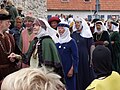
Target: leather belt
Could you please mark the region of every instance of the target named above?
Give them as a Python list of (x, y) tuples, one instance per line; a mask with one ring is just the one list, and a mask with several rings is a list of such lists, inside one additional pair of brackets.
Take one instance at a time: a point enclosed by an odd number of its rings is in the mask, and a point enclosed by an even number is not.
[(9, 67), (10, 64), (6, 64), (4, 65), (0, 65), (0, 69)]

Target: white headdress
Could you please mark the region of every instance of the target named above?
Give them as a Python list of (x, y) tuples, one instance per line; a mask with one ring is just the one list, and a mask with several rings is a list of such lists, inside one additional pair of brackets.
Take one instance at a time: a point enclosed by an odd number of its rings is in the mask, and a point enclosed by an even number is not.
[(45, 23), (46, 27), (46, 31), (44, 28), (40, 28), (42, 29), (38, 32), (37, 36), (38, 38), (44, 36), (48, 35), (52, 38), (55, 43), (59, 42), (58, 41), (58, 37), (56, 36), (57, 32), (55, 29), (53, 29), (45, 19), (39, 18), (39, 20), (41, 20)]
[(114, 22), (111, 22), (112, 26), (111, 30), (119, 32), (119, 27), (118, 23)]
[[(65, 30), (65, 31), (62, 35), (58, 34), (59, 36), (59, 43), (62, 43), (60, 44), (65, 43), (66, 43), (70, 41), (72, 38), (70, 36), (69, 26), (67, 22), (60, 22), (58, 25), (58, 27), (60, 26), (64, 28)], [(58, 28), (56, 29), (58, 30)]]
[[(75, 23), (77, 21), (81, 22), (82, 31), (81, 31), (80, 35), (85, 38), (89, 38), (93, 37), (91, 32), (90, 28), (87, 23), (83, 18), (79, 18), (79, 17), (75, 19)], [(76, 27), (75, 26), (74, 24), (73, 31), (77, 31)]]
[[(102, 21), (97, 21), (95, 24), (95, 26), (94, 33), (98, 32), (107, 31), (107, 28)], [(101, 30), (98, 31), (96, 27), (96, 23), (101, 23)]]

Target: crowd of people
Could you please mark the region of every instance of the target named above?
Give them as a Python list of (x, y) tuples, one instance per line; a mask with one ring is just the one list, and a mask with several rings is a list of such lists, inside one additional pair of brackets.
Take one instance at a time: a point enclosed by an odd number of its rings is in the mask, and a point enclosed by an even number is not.
[[(99, 19), (95, 19), (91, 22), (89, 22), (84, 19), (80, 17), (73, 18), (70, 14), (66, 20), (61, 13), (61, 17), (53, 16), (47, 20), (43, 18), (34, 17), (33, 15), (25, 15), (21, 14), (22, 8), (20, 7), (16, 8), (13, 3), (9, 0), (8, 1), (4, 0), (3, 4), (1, 5), (0, 14), (0, 82), (1, 90), (60, 90), (119, 90), (120, 82), (120, 43), (119, 22), (112, 20), (108, 20), (106, 23)], [(117, 82), (117, 84), (113, 84)], [(113, 87), (109, 86), (113, 85)]]

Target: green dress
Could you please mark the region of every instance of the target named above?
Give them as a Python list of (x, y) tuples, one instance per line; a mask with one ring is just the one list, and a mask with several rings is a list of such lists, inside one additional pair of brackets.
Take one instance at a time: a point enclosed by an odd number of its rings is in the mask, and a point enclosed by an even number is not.
[(54, 68), (54, 72), (55, 72), (61, 76), (62, 78), (63, 76), (63, 71), (62, 66), (58, 53), (57, 49), (54, 42), (50, 36), (46, 36), (42, 37), (38, 38), (40, 39), (36, 38), (31, 42), (31, 43), (27, 53), (25, 55), (24, 62), (31, 65), (29, 66), (31, 67), (35, 67), (33, 68), (40, 67), (42, 64), (48, 67)]
[(112, 33), (111, 36), (111, 41), (114, 41), (114, 44), (112, 44), (113, 54), (112, 52), (113, 57), (113, 61), (112, 59), (113, 65), (113, 70), (119, 72), (120, 74), (120, 36), (119, 32), (116, 31)]

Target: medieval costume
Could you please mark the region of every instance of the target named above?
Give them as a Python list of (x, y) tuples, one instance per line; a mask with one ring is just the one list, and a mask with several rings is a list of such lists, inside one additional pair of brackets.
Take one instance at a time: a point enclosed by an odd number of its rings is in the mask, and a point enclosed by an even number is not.
[[(110, 49), (112, 53), (112, 50), (111, 42), (107, 29), (104, 25), (102, 21), (97, 21), (95, 24), (95, 29), (93, 34), (95, 45), (95, 46), (100, 45), (104, 45)], [(101, 25), (99, 26), (100, 28), (100, 30), (97, 29), (97, 25)]]
[(20, 43), (19, 44), (21, 45), (19, 45), (22, 51), (22, 53), (26, 53), (28, 51), (29, 47), (29, 46), (31, 42), (34, 38), (35, 35), (30, 32), (26, 29), (24, 29), (21, 34), (20, 39)]
[[(92, 57), (91, 58), (92, 51), (94, 47), (94, 43), (93, 39), (92, 34), (88, 25), (86, 21), (82, 18), (76, 18), (75, 21), (75, 25), (73, 31), (74, 31), (72, 35), (73, 39), (75, 39), (76, 42), (78, 47), (79, 60), (78, 69), (78, 80), (77, 78), (78, 82), (78, 89), (76, 90), (85, 90), (86, 87), (90, 84), (93, 79), (93, 71), (91, 66), (90, 68), (90, 61)], [(76, 28), (78, 24), (78, 26), (80, 27)]]
[(86, 90), (119, 90), (120, 84), (120, 76), (117, 72), (113, 71), (112, 70), (112, 64), (111, 51), (107, 48), (101, 45), (98, 45), (93, 52), (93, 60), (92, 58), (93, 62), (94, 70), (97, 76), (95, 80), (88, 86)]
[(23, 30), (22, 30), (19, 43), (19, 46), (23, 54), (24, 54), (28, 51), (29, 47), (29, 46), (31, 42), (34, 38), (35, 35), (32, 33), (33, 29), (32, 25), (34, 20), (34, 18), (29, 16), (26, 16), (24, 19), (25, 24), (26, 28)]
[(14, 39), (10, 34), (6, 33), (6, 29), (7, 31), (10, 25), (10, 19), (11, 17), (7, 11), (3, 9), (0, 9), (0, 85), (3, 78), (4, 80), (4, 77), (13, 72), (17, 70), (18, 70), (16, 63), (16, 62), (13, 61), (13, 63), (8, 57), (12, 52), (14, 52), (15, 48), (15, 44)]
[(90, 24), (90, 29), (93, 35), (94, 32), (95, 24), (95, 23), (101, 19), (93, 19), (91, 23)]
[(15, 62), (10, 62), (9, 58), (7, 57), (10, 53), (14, 52), (15, 48), (15, 44), (14, 39), (12, 36), (7, 33), (3, 34), (6, 35), (4, 37), (4, 39), (0, 33), (0, 80), (1, 80), (7, 75), (17, 70), (16, 68), (17, 66)]
[(57, 26), (60, 21), (60, 19), (56, 16), (51, 17), (48, 21), (48, 22), (53, 29), (57, 30)]
[[(56, 72), (63, 77), (62, 65), (59, 58), (58, 54), (57, 49), (53, 40), (52, 37), (55, 34), (54, 31), (49, 30), (50, 28), (48, 22), (42, 19), (36, 19), (33, 24), (33, 28), (35, 28), (35, 26), (39, 26), (39, 29), (37, 34), (34, 39), (31, 43), (28, 51), (26, 54), (25, 62), (31, 65), (29, 66), (35, 68), (41, 66), (42, 64), (49, 67), (54, 68), (55, 73)], [(35, 31), (34, 29), (33, 32)], [(51, 34), (52, 33), (54, 34)]]
[[(55, 16), (51, 17), (48, 21), (49, 25), (55, 30), (57, 30), (58, 22), (59, 24), (60, 20), (57, 16)], [(55, 33), (54, 38), (57, 38), (58, 37), (58, 33), (56, 32), (55, 31), (56, 35)], [(56, 41), (55, 39), (55, 43), (59, 43)]]
[[(59, 33), (59, 42), (56, 44), (60, 57), (63, 67), (65, 80), (66, 82), (66, 89), (69, 90), (77, 90), (76, 85), (76, 75), (78, 71), (78, 59), (79, 61), (78, 55), (78, 51), (77, 46), (75, 40), (70, 37), (69, 25), (68, 24), (64, 22), (60, 22), (58, 25), (58, 33), (59, 31), (59, 27), (61, 27), (65, 30), (63, 34), (61, 36)], [(73, 68), (72, 71), (73, 72), (71, 76), (68, 75), (71, 69), (72, 68)]]
[(113, 70), (114, 70), (120, 73), (120, 39), (119, 28), (118, 30), (119, 27), (117, 23), (113, 22), (111, 22), (111, 28), (110, 32), (111, 30), (110, 35), (111, 40), (113, 53), (112, 52), (113, 57), (113, 61), (112, 59), (113, 65)]

